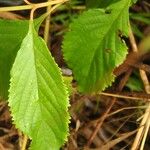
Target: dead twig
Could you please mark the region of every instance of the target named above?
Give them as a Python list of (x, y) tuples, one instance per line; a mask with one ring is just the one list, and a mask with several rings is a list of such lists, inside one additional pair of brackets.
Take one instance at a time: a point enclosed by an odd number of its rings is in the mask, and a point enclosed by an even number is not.
[[(140, 143), (141, 145), (140, 149), (141, 150), (143, 150), (145, 141), (147, 135), (147, 131), (149, 128), (150, 124), (148, 123), (150, 120), (150, 116), (149, 118), (150, 112), (150, 102), (147, 103), (147, 108), (145, 112), (139, 128), (135, 138), (133, 144), (131, 148), (131, 150), (136, 150), (138, 149), (140, 145)], [(148, 79), (146, 74), (145, 71), (144, 71), (140, 69), (139, 71), (140, 73), (141, 78), (143, 82), (145, 89), (145, 90), (149, 95), (150, 91), (150, 87)], [(130, 30), (129, 37), (130, 41), (133, 52), (138, 53), (138, 50), (136, 42), (131, 28), (130, 26)], [(142, 144), (141, 144), (141, 139), (142, 140)]]
[(87, 149), (89, 147), (97, 133), (100, 129), (103, 123), (106, 118), (112, 107), (115, 103), (116, 102), (116, 98), (113, 98), (112, 102), (111, 100), (111, 103), (105, 112), (102, 116), (97, 123), (96, 127), (94, 131), (90, 137), (86, 146), (85, 145), (85, 149)]
[(122, 134), (120, 137), (109, 142), (103, 146), (95, 149), (90, 149), (93, 150), (109, 150), (118, 143), (131, 136), (137, 132), (137, 130), (134, 130), (136, 131), (132, 131), (127, 133)]

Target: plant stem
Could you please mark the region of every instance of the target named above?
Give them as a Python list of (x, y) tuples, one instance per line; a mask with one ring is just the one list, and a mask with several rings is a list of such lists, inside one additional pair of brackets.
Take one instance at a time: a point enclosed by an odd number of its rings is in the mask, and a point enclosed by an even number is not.
[[(49, 40), (50, 35), (49, 37), (50, 27), (50, 22), (51, 14), (49, 14), (46, 19), (45, 22), (45, 26), (44, 35), (44, 39), (48, 46), (50, 43), (50, 38)], [(51, 10), (51, 6), (48, 6), (47, 8), (47, 12), (49, 12)], [(52, 0), (47, 0), (50, 1)]]
[(24, 10), (28, 10), (33, 8), (33, 5), (21, 5), (23, 6), (18, 6), (4, 7), (0, 7), (0, 12), (11, 11), (15, 11)]
[[(137, 133), (131, 148), (131, 150), (135, 150), (139, 149), (139, 145), (140, 146), (140, 150), (143, 150), (149, 128), (150, 128), (150, 123), (149, 125), (150, 120), (149, 115), (150, 117), (150, 102), (148, 102), (147, 105), (147, 109), (146, 109), (142, 120), (140, 124), (140, 127)], [(140, 69), (139, 68), (140, 75), (144, 85), (146, 93), (150, 94), (150, 86), (148, 78), (145, 71)], [(138, 53), (138, 48), (136, 43), (135, 38), (132, 31), (131, 26), (129, 28), (130, 32), (129, 34), (129, 38), (133, 52)]]
[[(61, 3), (57, 4), (56, 5), (52, 7), (50, 6), (49, 10), (48, 8), (46, 14), (43, 16), (48, 17), (49, 15), (49, 18), (46, 23), (45, 25), (46, 27), (45, 28), (44, 35), (44, 39), (47, 44), (48, 40), (49, 36), (48, 38), (49, 34), (50, 26), (50, 14), (58, 7), (63, 3), (66, 1), (62, 1)], [(50, 41), (50, 40), (49, 39), (49, 41)]]
[(22, 150), (26, 150), (26, 146), (28, 141), (28, 138), (25, 134), (24, 136), (23, 143), (21, 149)]
[(0, 12), (9, 11), (16, 11), (23, 10), (27, 10), (31, 9), (36, 8), (36, 9), (49, 6), (61, 3), (69, 1), (67, 0), (52, 0), (50, 1), (41, 3), (33, 4), (18, 6), (4, 7), (0, 7)]
[(143, 101), (144, 99), (146, 101), (150, 101), (149, 98), (143, 97), (139, 97), (135, 96), (137, 97), (132, 96), (128, 96), (124, 95), (111, 93), (102, 92), (98, 94), (111, 97), (113, 97), (125, 99), (135, 100), (139, 100)]

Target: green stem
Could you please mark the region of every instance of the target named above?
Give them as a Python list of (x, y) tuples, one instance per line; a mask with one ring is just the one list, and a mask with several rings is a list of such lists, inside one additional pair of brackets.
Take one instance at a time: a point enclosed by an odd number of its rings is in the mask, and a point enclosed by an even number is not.
[(10, 11), (14, 11), (25, 10), (32, 9), (34, 7), (31, 5), (25, 5), (21, 6), (16, 6), (6, 7), (2, 7), (0, 8), (0, 12)]
[(23, 10), (27, 10), (31, 9), (36, 8), (36, 9), (49, 6), (57, 4), (64, 2), (67, 2), (69, 0), (52, 0), (50, 1), (36, 4), (32, 4), (19, 6), (4, 7), (0, 7), (0, 12), (9, 11), (16, 11)]
[[(49, 40), (50, 35), (49, 37), (50, 27), (50, 18), (51, 14), (49, 14), (46, 19), (45, 22), (45, 26), (44, 35), (44, 39), (48, 46), (50, 43), (50, 38)], [(48, 6), (47, 8), (47, 12), (49, 12), (51, 10), (51, 6)], [(50, 1), (51, 0), (49, 0), (49, 1)]]

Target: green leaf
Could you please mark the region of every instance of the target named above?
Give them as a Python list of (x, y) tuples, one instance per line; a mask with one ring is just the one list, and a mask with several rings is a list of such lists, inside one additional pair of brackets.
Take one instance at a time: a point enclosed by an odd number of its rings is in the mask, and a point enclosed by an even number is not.
[[(89, 8), (106, 8), (110, 6), (108, 5), (114, 4), (119, 1), (122, 1), (120, 0), (93, 0), (95, 1), (91, 0), (86, 0), (86, 7)], [(131, 5), (136, 3), (138, 1), (136, 0), (131, 0)]]
[(97, 9), (93, 9), (85, 12), (77, 19), (72, 23), (70, 27), (70, 31), (65, 35), (63, 45), (63, 49), (64, 57), (68, 65), (73, 71), (74, 76), (77, 81), (79, 86), (79, 90), (82, 92), (96, 92), (104, 90), (107, 87), (114, 81), (114, 77), (113, 72), (114, 68), (121, 64), (125, 59), (127, 52), (127, 48), (124, 42), (120, 37), (124, 36), (128, 36), (128, 31), (129, 15), (128, 11), (130, 4), (130, 0), (122, 0), (118, 2), (109, 6), (109, 10)]
[(138, 29), (137, 25), (131, 22), (130, 23), (131, 27), (134, 34), (135, 35), (140, 38), (144, 38), (144, 36), (143, 32), (141, 32), (139, 28)]
[[(8, 94), (10, 75), (10, 70), (14, 61), (16, 54), (20, 47), (20, 45), (23, 39), (27, 33), (28, 31), (28, 27), (29, 21), (25, 20), (26, 21), (18, 20), (20, 21), (14, 20), (1, 20), (0, 18), (0, 100), (2, 99), (6, 99), (8, 98)], [(43, 18), (39, 18), (35, 20), (35, 26), (37, 30), (43, 20)]]
[(110, 5), (111, 4), (117, 2), (115, 1), (120, 1), (118, 0), (93, 0), (95, 1), (91, 0), (86, 0), (86, 4), (87, 8), (104, 8)]
[(130, 13), (130, 17), (131, 19), (139, 21), (144, 23), (148, 25), (150, 25), (150, 14), (146, 13), (147, 14), (142, 13), (144, 14), (140, 13), (136, 14), (137, 13)]
[(69, 117), (68, 110), (68, 95), (66, 91), (66, 87), (64, 86), (60, 70), (54, 61), (54, 60), (50, 54), (45, 42), (38, 36), (31, 23), (28, 33), (22, 42), (21, 47), (17, 54), (16, 58), (11, 71), (11, 80), (9, 92), (9, 104), (12, 114), (14, 122), (18, 128), (30, 137), (32, 141), (30, 149), (35, 150), (57, 150), (64, 143), (67, 138)]
[(139, 79), (136, 77), (130, 77), (126, 85), (126, 87), (127, 87), (132, 91), (139, 91), (137, 92), (143, 91), (144, 87), (143, 89), (143, 84), (140, 79)]
[(134, 5), (138, 0), (131, 0), (131, 1)]
[(17, 52), (20, 46), (22, 40), (25, 36), (27, 32), (28, 28), (28, 22), (26, 21), (16, 21), (0, 20), (0, 97), (4, 99), (4, 98), (7, 99), (8, 95), (9, 82), (10, 76), (10, 70), (12, 66), (14, 60)]
[(63, 76), (63, 79), (66, 86), (68, 90), (69, 95), (71, 95), (73, 92), (72, 82), (73, 78), (72, 76)]

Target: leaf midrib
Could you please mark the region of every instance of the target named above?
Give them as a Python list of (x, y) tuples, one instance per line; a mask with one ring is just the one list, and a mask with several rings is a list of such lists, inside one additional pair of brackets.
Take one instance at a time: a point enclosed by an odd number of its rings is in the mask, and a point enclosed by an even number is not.
[[(36, 84), (37, 88), (38, 100), (38, 104), (40, 107), (41, 115), (43, 116), (42, 110), (41, 109), (41, 105), (39, 100), (40, 100), (39, 94), (39, 90), (38, 85), (39, 87), (38, 83), (38, 79), (37, 75), (38, 77), (38, 72), (37, 71), (39, 70), (36, 69), (37, 63), (35, 56), (36, 58), (36, 54), (35, 50), (36, 52), (36, 47), (34, 45), (34, 33), (35, 35), (34, 30), (33, 28), (31, 33), (30, 33), (32, 36), (32, 51), (33, 49), (32, 53), (33, 51), (34, 63), (34, 69), (36, 77)], [(46, 126), (49, 126), (54, 135), (57, 142), (59, 143), (61, 142), (57, 139), (59, 139), (61, 140), (62, 139), (58, 137), (54, 131), (53, 127), (46, 123), (48, 122), (45, 121), (40, 122), (48, 125)], [(55, 124), (57, 124), (57, 122), (53, 116), (53, 120), (55, 120)], [(55, 109), (59, 115), (61, 114), (56, 110), (58, 109)], [(56, 126), (60, 129), (58, 130), (61, 130), (60, 126)], [(44, 106), (47, 111), (48, 111), (46, 107), (43, 105), (43, 108)], [(51, 104), (52, 106), (54, 105), (52, 104)], [(61, 117), (60, 118), (61, 120)]]

